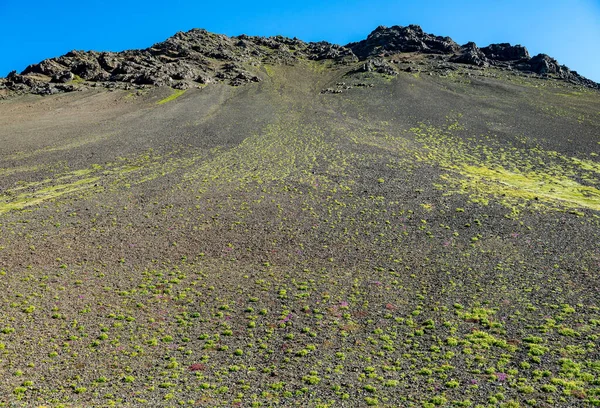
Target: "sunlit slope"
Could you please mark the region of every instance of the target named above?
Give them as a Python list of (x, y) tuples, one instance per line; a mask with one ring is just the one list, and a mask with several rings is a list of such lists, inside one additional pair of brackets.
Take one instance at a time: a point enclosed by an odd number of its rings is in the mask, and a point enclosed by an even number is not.
[[(7, 405), (252, 406), (470, 406), (496, 404), (507, 406), (587, 406), (600, 403), (600, 358), (596, 344), (600, 331), (599, 286), (600, 144), (600, 100), (597, 92), (531, 79), (440, 77), (402, 73), (396, 77), (346, 73), (353, 68), (304, 63), (294, 66), (260, 66), (262, 82), (237, 88), (217, 84), (178, 93), (163, 87), (146, 93), (91, 91), (42, 98), (24, 97), (0, 103), (0, 347), (1, 401)], [(353, 87), (340, 94), (320, 93), (340, 82)]]

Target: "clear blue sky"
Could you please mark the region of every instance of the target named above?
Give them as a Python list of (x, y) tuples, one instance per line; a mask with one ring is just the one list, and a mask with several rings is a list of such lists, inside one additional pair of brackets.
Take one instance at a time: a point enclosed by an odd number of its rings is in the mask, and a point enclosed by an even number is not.
[(61, 55), (73, 49), (108, 51), (117, 51), (133, 48), (145, 48), (172, 35), (195, 27), (229, 35), (284, 35), (310, 41), (325, 40), (341, 44), (362, 39), (379, 25), (421, 25), (426, 32), (450, 36), (460, 44), (474, 40), (480, 47), (495, 42), (519, 43), (526, 46), (532, 55), (543, 52), (591, 79), (600, 82), (600, 0), (434, 0), (422, 1), (358, 0), (335, 0), (326, 2), (311, 0), (281, 2), (237, 1), (202, 1), (172, 0), (120, 1), (55, 2), (32, 0), (26, 2), (0, 0), (0, 76), (5, 76), (12, 68), (21, 71), (29, 64), (38, 62), (45, 58)]

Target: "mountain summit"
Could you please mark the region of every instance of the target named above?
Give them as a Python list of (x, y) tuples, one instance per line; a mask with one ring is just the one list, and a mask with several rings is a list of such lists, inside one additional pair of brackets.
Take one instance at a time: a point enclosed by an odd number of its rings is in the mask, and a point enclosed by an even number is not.
[(360, 61), (366, 61), (367, 66), (377, 65), (380, 72), (394, 75), (399, 67), (393, 65), (393, 57), (409, 53), (430, 55), (429, 64), (423, 64), (420, 71), (429, 72), (439, 71), (440, 65), (446, 62), (448, 69), (455, 69), (460, 64), (483, 68), (491, 66), (515, 73), (557, 79), (592, 88), (599, 88), (598, 84), (583, 77), (546, 55), (540, 54), (531, 58), (526, 48), (520, 45), (494, 44), (481, 48), (471, 42), (459, 47), (451, 38), (426, 34), (418, 25), (378, 27), (365, 40), (341, 46), (326, 42), (306, 43), (300, 40), (277, 36), (268, 38), (243, 35), (236, 37), (214, 34), (198, 29), (178, 33), (166, 40), (147, 49), (118, 52), (72, 51), (58, 58), (53, 58), (28, 66), (20, 75), (12, 71), (6, 79), (0, 80), (0, 91), (21, 93), (48, 94), (73, 91), (83, 86), (98, 86), (123, 88), (166, 85), (181, 89), (186, 89), (196, 83), (226, 82), (235, 86), (260, 80), (251, 67), (263, 63), (293, 64), (299, 60), (330, 60), (335, 63), (351, 64)]

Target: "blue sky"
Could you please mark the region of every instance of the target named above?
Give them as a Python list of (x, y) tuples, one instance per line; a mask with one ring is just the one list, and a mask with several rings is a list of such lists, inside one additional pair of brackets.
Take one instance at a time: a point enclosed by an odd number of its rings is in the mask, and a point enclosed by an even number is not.
[(0, 0), (0, 76), (5, 76), (12, 68), (21, 71), (29, 64), (38, 62), (45, 58), (61, 55), (73, 49), (112, 51), (134, 48), (145, 48), (170, 36), (179, 31), (185, 31), (195, 27), (229, 35), (249, 34), (266, 36), (279, 34), (309, 41), (325, 40), (340, 44), (362, 39), (378, 26), (418, 24), (428, 33), (451, 36), (459, 45), (472, 40), (482, 47), (494, 42), (519, 43), (526, 46), (532, 55), (543, 52), (591, 79), (600, 82), (600, 0), (493, 0), (489, 1), (445, 0), (412, 1), (356, 0), (336, 0), (326, 2), (311, 0), (281, 2), (215, 1), (187, 1), (183, 0), (159, 1), (154, 0), (121, 2), (90, 0), (84, 3), (54, 2), (31, 0), (25, 3), (6, 0)]

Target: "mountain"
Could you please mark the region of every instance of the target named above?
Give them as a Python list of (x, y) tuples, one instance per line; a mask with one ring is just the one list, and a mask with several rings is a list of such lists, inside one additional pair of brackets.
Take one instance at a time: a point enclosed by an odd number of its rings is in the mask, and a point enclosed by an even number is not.
[(388, 28), (382, 26), (373, 31), (365, 40), (342, 47), (325, 42), (309, 43), (280, 36), (267, 38), (246, 36), (231, 37), (209, 33), (205, 30), (194, 29), (184, 33), (180, 32), (170, 38), (147, 49), (119, 52), (91, 52), (73, 51), (61, 57), (48, 59), (28, 67), (20, 74), (12, 71), (0, 85), (0, 89), (21, 93), (31, 93), (43, 95), (76, 90), (83, 86), (96, 86), (124, 88), (167, 85), (179, 89), (186, 89), (195, 84), (205, 84), (215, 82), (225, 82), (235, 86), (260, 80), (247, 65), (254, 66), (264, 63), (277, 63), (294, 64), (301, 60), (331, 60), (336, 63), (349, 64), (364, 60), (368, 65), (379, 64), (377, 70), (395, 76), (397, 69), (385, 61), (378, 61), (382, 57), (391, 57), (400, 53), (417, 53), (432, 57), (431, 62), (423, 67), (426, 72), (448, 69), (456, 69), (461, 64), (483, 67), (494, 66), (504, 70), (550, 78), (555, 78), (591, 88), (599, 88), (598, 84), (581, 76), (543, 53), (531, 58), (526, 48), (520, 45), (512, 46), (506, 43), (490, 45), (481, 49), (471, 42), (461, 47), (448, 37), (440, 37), (425, 33), (419, 26), (412, 25), (407, 27), (395, 26)]
[(600, 92), (595, 84), (544, 55), (531, 57), (524, 47), (498, 43), (481, 48), (424, 33), (418, 26), (377, 28), (365, 40), (343, 46), (277, 37), (228, 37), (193, 29), (144, 50), (107, 53), (77, 51), (42, 62), (1, 81), (0, 119), (0, 405), (27, 406), (386, 407), (584, 407), (600, 405), (600, 307)]

